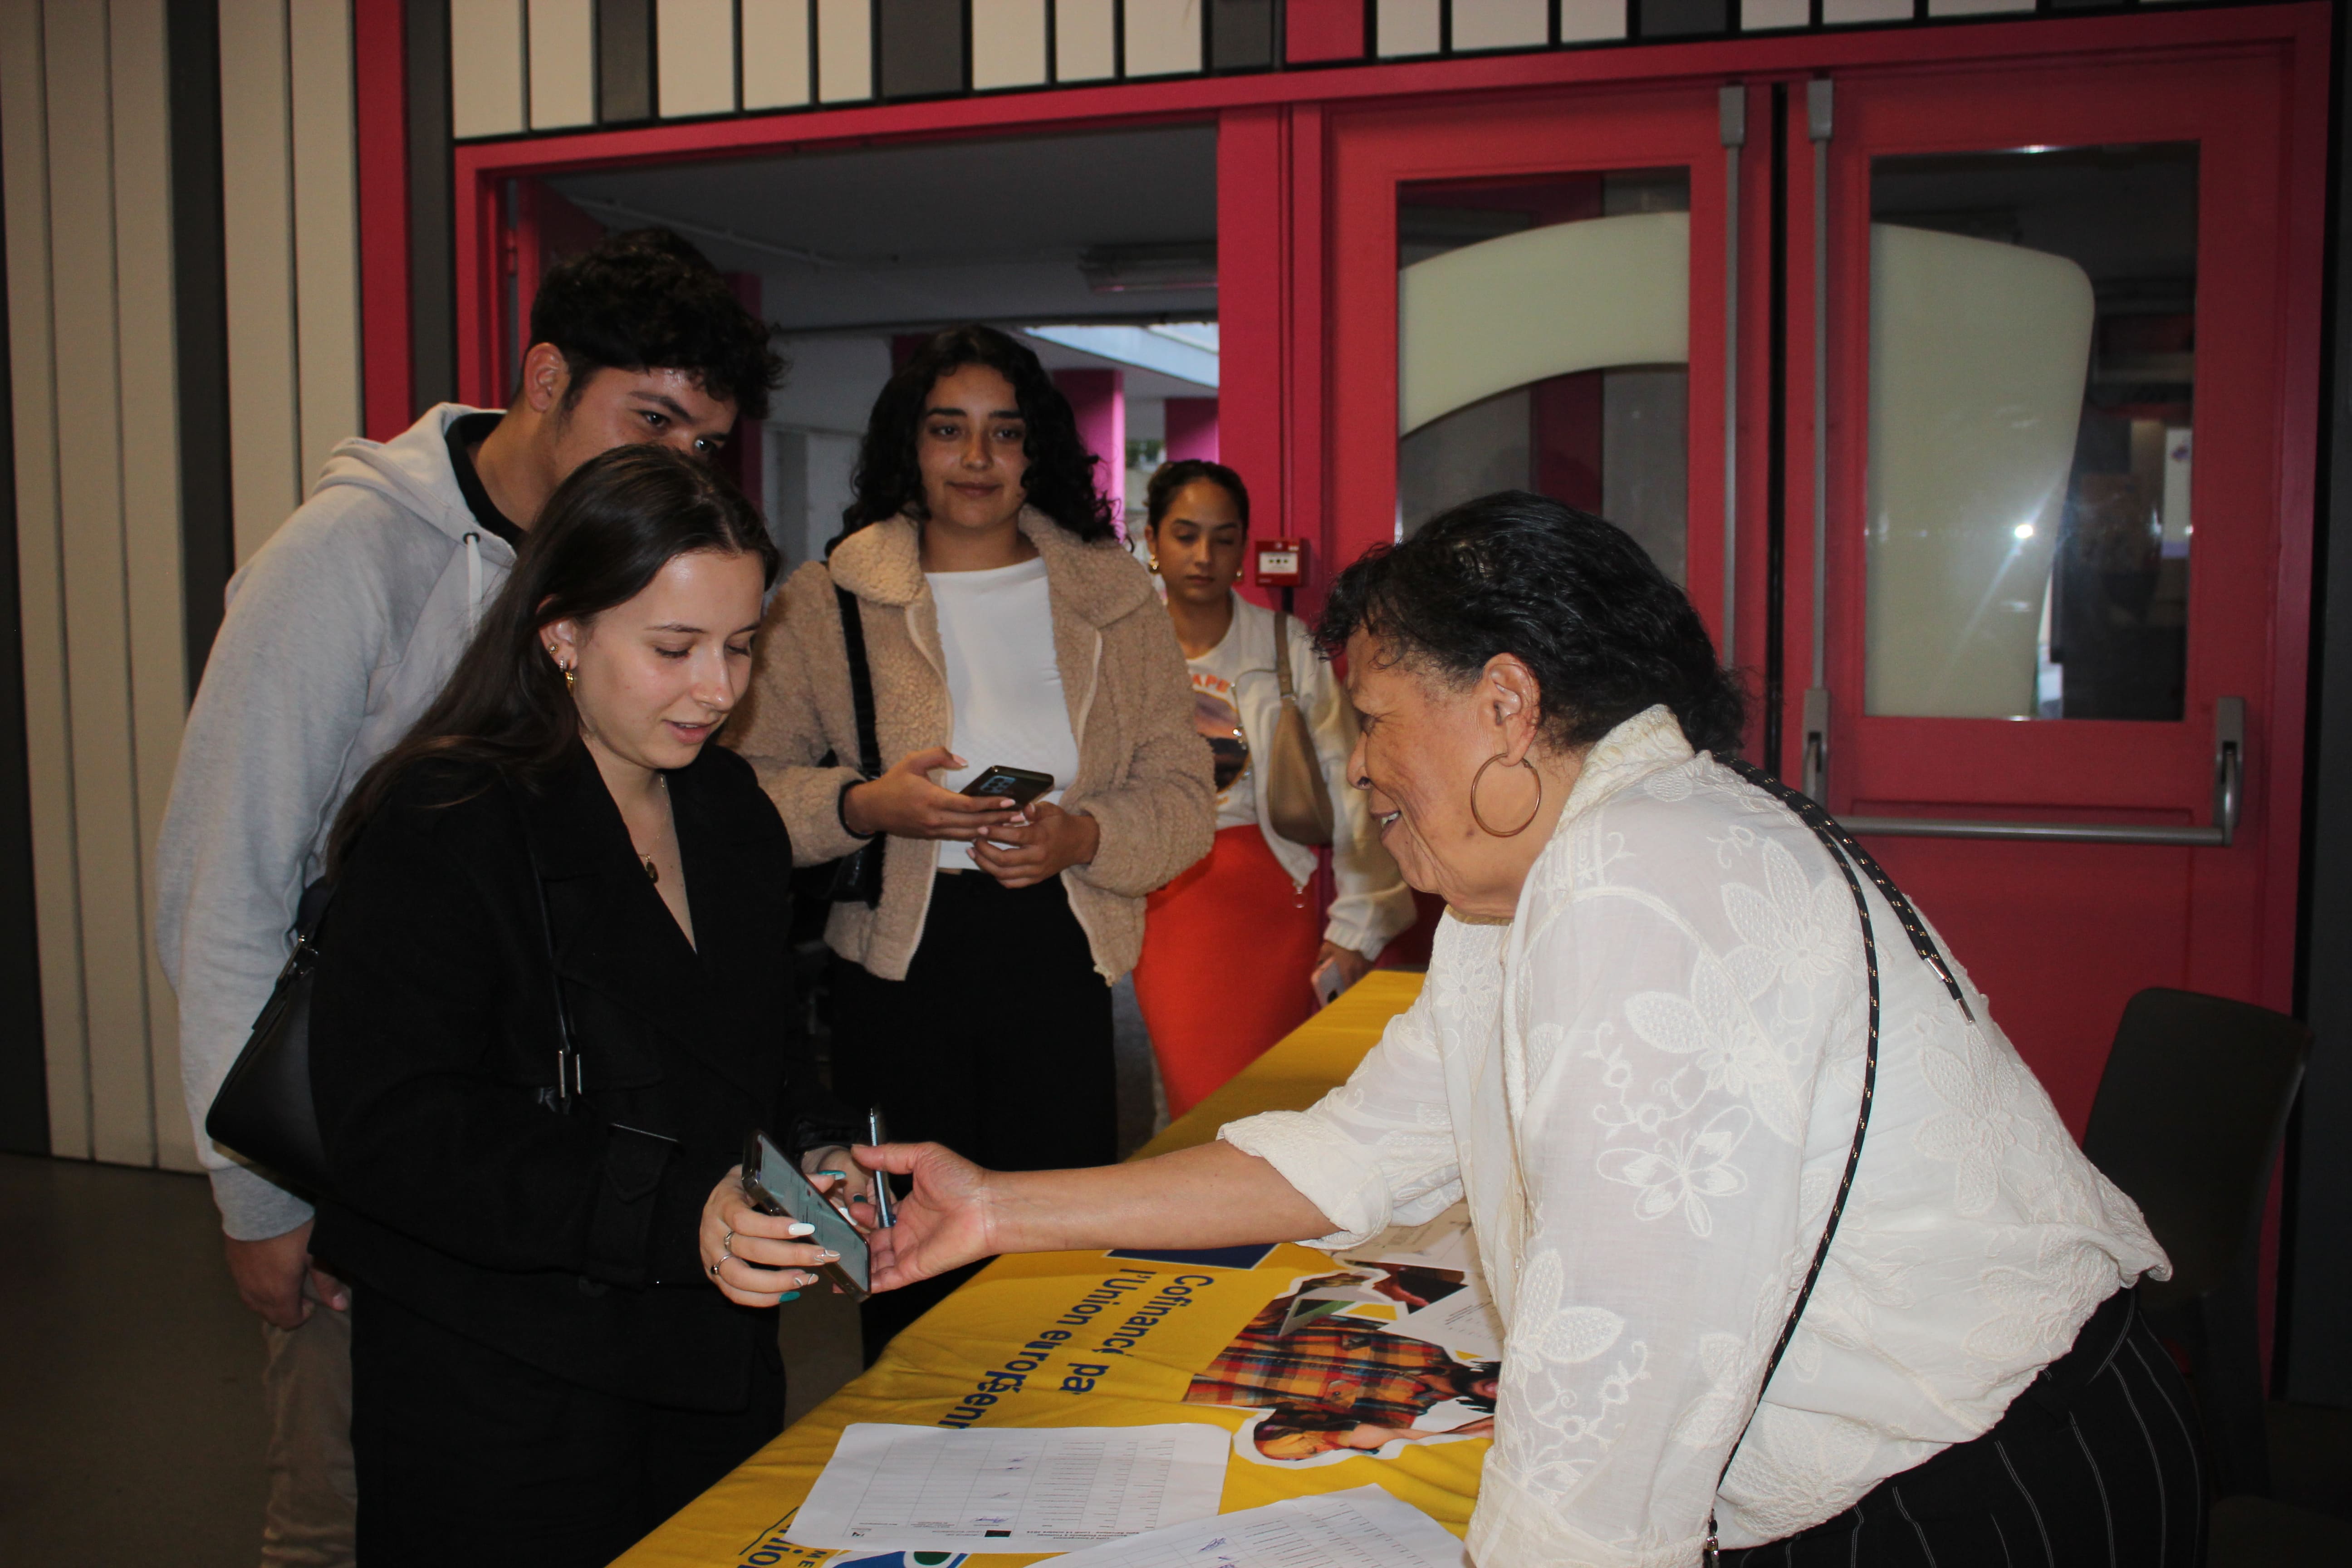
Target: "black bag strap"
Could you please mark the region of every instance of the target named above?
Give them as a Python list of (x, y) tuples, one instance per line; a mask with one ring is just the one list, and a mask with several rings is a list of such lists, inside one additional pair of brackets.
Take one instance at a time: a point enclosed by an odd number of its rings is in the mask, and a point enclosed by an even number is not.
[[(548, 963), (558, 1029), (558, 1068), (553, 1090), (541, 1089), (541, 1100), (561, 1114), (571, 1114), (576, 1095), (584, 1089), (567, 996), (560, 975), (543, 876), (533, 837), (526, 819), (520, 836), (530, 868), (544, 954)], [(519, 810), (529, 816), (519, 788), (503, 770), (499, 775)]]
[(875, 702), (858, 601), (855, 594), (835, 584), (835, 591), (841, 620), (859, 750), (859, 772), (868, 780), (878, 777), (882, 771), (877, 729)]
[[(1718, 1493), (1812, 1294), (1823, 1268), (1852, 1189), (1871, 1115), (1879, 1060), (1881, 992), (1874, 925), (1855, 867), (1868, 876), (1897, 915), (1917, 955), (1937, 973), (1966, 1017), (1974, 1022), (1973, 1013), (1943, 957), (1912, 905), (1851, 834), (1814, 801), (1736, 757), (1716, 759), (1745, 781), (1776, 799), (1809, 827), (1827, 848), (1852, 891), (1861, 927), (1867, 980), (1867, 1027), (1864, 1079), (1853, 1136), (1822, 1237), (1792, 1307), (1766, 1362), (1755, 1401), (1717, 1476)], [(1717, 1517), (1711, 1501), (1702, 1558), (1708, 1568), (1719, 1563)]]

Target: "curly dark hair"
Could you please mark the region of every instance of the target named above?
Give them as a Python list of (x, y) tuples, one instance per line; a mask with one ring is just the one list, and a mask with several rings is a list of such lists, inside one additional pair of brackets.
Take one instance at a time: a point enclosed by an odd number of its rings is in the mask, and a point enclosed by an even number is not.
[(563, 260), (545, 273), (532, 302), (530, 342), (551, 343), (563, 353), (570, 374), (567, 408), (598, 369), (672, 369), (686, 373), (710, 396), (732, 403), (743, 421), (766, 417), (770, 391), (784, 375), (786, 361), (770, 346), (771, 328), (740, 302), (723, 278), (693, 245), (667, 229), (648, 228), (610, 234), (591, 249)]
[(1230, 468), (1212, 460), (1193, 458), (1164, 463), (1153, 472), (1147, 489), (1147, 526), (1155, 527), (1161, 521), (1177, 494), (1192, 483), (1204, 480), (1217, 484), (1230, 495), (1244, 526), (1249, 522), (1250, 506), (1248, 493), (1239, 475)]
[(919, 349), (890, 379), (874, 404), (853, 476), (854, 500), (844, 510), (845, 534), (903, 513), (921, 521), (928, 515), (917, 448), (918, 435), (931, 389), (940, 378), (972, 363), (992, 368), (1011, 383), (1025, 428), (1025, 501), (1082, 541), (1115, 538), (1117, 506), (1095, 484), (1098, 460), (1081, 441), (1070, 405), (1032, 351), (1001, 331), (976, 322), (942, 331)]
[(1412, 660), (1457, 684), (1472, 681), (1496, 654), (1509, 652), (1525, 661), (1541, 684), (1540, 718), (1547, 738), (1564, 750), (1587, 746), (1629, 718), (1660, 703), (1673, 710), (1693, 748), (1728, 757), (1740, 747), (1747, 700), (1734, 675), (1719, 668), (1709, 636), (1690, 601), (1630, 536), (1607, 521), (1538, 494), (1504, 490), (1452, 508), (1400, 544), (1376, 546), (1339, 574), (1315, 633), (1319, 646), (1334, 656), (1359, 629), (1381, 644), (1385, 658)]

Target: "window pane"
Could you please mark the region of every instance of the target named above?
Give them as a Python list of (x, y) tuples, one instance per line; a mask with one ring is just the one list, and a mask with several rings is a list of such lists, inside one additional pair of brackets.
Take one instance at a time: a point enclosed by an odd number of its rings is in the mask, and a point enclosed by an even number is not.
[(2179, 720), (2183, 714), (2192, 456), (2198, 159), (2195, 144), (2154, 144), (1879, 158), (1873, 163), (1867, 709), (1872, 714)]
[(1398, 537), (1411, 533), (1450, 506), (1502, 489), (1529, 489), (1607, 517), (1630, 531), (1678, 583), (1685, 574), (1687, 448), (1688, 176), (1678, 168), (1407, 185), (1400, 195), (1400, 416)]

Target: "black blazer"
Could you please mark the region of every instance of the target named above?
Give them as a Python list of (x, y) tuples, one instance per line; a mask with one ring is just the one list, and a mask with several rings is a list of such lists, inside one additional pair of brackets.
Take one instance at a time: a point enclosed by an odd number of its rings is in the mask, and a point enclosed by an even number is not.
[[(362, 1287), (547, 1373), (607, 1393), (687, 1409), (741, 1409), (754, 1355), (774, 1356), (773, 1319), (728, 1302), (702, 1270), (696, 1237), (704, 1200), (757, 1126), (790, 1147), (843, 1129), (814, 1085), (793, 1005), (789, 945), (791, 849), (782, 821), (742, 760), (715, 745), (667, 778), (698, 943), (689, 946), (647, 878), (593, 760), (580, 746), (537, 792), (479, 767), (432, 762), (413, 767), (356, 843), (321, 930), (311, 1025), (313, 1089), (331, 1170), (331, 1195), (320, 1203), (312, 1249)], [(582, 1092), (568, 1117), (545, 1103), (558, 1074), (558, 977), (579, 1050)], [(536, 848), (555, 949), (551, 971), (524, 836)]]

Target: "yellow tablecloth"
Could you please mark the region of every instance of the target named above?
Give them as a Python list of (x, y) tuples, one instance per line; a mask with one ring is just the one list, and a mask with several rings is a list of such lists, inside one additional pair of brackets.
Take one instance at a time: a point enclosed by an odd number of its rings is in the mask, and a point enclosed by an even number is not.
[[(1327, 1254), (1282, 1245), (1250, 1269), (1073, 1252), (1000, 1258), (898, 1337), (878, 1362), (619, 1560), (627, 1568), (766, 1568), (822, 1563), (831, 1553), (785, 1544), (784, 1528), (827, 1461), (842, 1429), (855, 1422), (984, 1426), (1093, 1426), (1199, 1422), (1239, 1428), (1242, 1413), (1183, 1401), (1192, 1378), (1250, 1319), (1304, 1277), (1330, 1272)], [(1422, 984), (1419, 974), (1376, 971), (1151, 1142), (1147, 1155), (1207, 1142), (1223, 1122), (1266, 1110), (1305, 1108), (1346, 1078)], [(1467, 1526), (1486, 1441), (1407, 1444), (1396, 1458), (1350, 1458), (1299, 1469), (1230, 1459), (1222, 1507), (1227, 1511), (1376, 1482), (1459, 1533)], [(1036, 1556), (975, 1555), (973, 1566), (1036, 1563)]]

